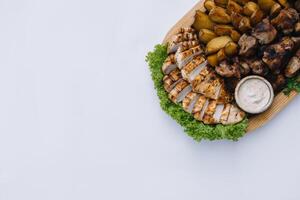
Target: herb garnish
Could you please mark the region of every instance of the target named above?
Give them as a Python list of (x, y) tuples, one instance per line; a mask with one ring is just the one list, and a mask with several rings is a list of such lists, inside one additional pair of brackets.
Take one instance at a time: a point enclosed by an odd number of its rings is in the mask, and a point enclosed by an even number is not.
[(289, 95), (293, 90), (299, 93), (300, 93), (300, 75), (299, 75), (296, 77), (288, 79), (286, 87), (283, 91), (285, 95)]

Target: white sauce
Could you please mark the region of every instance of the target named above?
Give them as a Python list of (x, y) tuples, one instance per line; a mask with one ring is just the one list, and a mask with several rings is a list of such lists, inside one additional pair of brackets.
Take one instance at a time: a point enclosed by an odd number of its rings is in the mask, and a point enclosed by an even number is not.
[(271, 98), (271, 92), (268, 86), (263, 80), (257, 79), (249, 79), (242, 84), (239, 89), (238, 95), (239, 99), (239, 106), (246, 111), (253, 113), (259, 113), (263, 111), (268, 105)]

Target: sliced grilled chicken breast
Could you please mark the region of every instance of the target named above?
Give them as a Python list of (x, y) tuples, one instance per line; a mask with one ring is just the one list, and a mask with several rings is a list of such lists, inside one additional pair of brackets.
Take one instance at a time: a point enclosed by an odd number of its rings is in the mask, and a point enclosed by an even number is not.
[(165, 75), (163, 79), (163, 81), (164, 89), (168, 92), (170, 92), (177, 84), (181, 79), (182, 81), (182, 77), (179, 69), (177, 69), (173, 71), (168, 75)]
[(177, 62), (176, 64), (175, 54), (170, 54), (165, 61), (162, 67), (162, 70), (164, 74), (168, 74), (172, 71), (177, 68)]
[(197, 46), (199, 45), (199, 41), (197, 40), (188, 40), (190, 41), (185, 41), (180, 43), (177, 51), (176, 52), (176, 53), (180, 53), (192, 48)]
[(223, 104), (218, 104), (216, 108), (216, 110), (213, 116), (214, 122), (215, 123), (220, 123), (222, 114), (222, 112), (224, 109), (225, 105)]
[(237, 106), (233, 105), (232, 105), (230, 109), (230, 111), (227, 121), (224, 123), (223, 124), (227, 125), (231, 124), (235, 124), (243, 120), (245, 116), (245, 113), (238, 108)]
[(191, 92), (192, 89), (188, 82), (184, 80), (182, 80), (177, 83), (175, 87), (171, 90), (169, 94), (169, 98), (175, 103), (178, 103), (182, 101), (189, 92)]
[(202, 121), (206, 111), (209, 104), (209, 100), (206, 100), (200, 112), (196, 112), (194, 115), (194, 118), (199, 121)]
[(182, 103), (183, 108), (186, 112), (191, 113), (192, 113), (193, 107), (194, 109), (195, 104), (199, 97), (200, 96), (196, 93), (192, 92), (190, 92), (184, 99)]
[(227, 121), (229, 116), (230, 110), (232, 105), (230, 104), (225, 104), (223, 110), (221, 114), (220, 122), (223, 124), (226, 124)]
[(181, 32), (183, 33), (179, 33), (175, 35), (174, 35), (168, 43), (168, 53), (175, 53), (178, 49), (183, 43), (183, 42), (188, 41), (197, 41), (197, 35), (195, 33), (189, 32)]
[(205, 67), (207, 63), (205, 61), (204, 57), (200, 56), (197, 56), (197, 57), (187, 64), (181, 71), (182, 75), (184, 79), (190, 82), (194, 79), (195, 79), (195, 76), (200, 73), (201, 70)]
[(203, 53), (203, 51), (201, 47), (199, 46), (195, 46), (197, 47), (194, 47), (188, 50), (181, 52), (177, 52), (175, 55), (176, 60), (179, 68), (181, 69), (188, 63), (193, 60), (193, 58)]
[(201, 95), (200, 95), (195, 104), (193, 109), (192, 113), (196, 113), (201, 112), (201, 111), (205, 104), (207, 100), (207, 98), (205, 96)]
[(215, 124), (216, 122), (216, 121), (213, 117), (216, 110), (217, 105), (217, 101), (213, 100), (211, 100), (208, 105), (203, 117), (203, 122), (206, 124)]

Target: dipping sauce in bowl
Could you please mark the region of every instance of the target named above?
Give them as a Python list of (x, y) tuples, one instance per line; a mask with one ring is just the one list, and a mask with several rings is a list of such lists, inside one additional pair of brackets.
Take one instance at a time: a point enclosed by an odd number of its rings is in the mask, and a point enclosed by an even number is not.
[(258, 114), (263, 112), (265, 111), (271, 106), (274, 99), (274, 94), (273, 89), (270, 83), (265, 79), (259, 76), (248, 76), (240, 81), (237, 86), (235, 90), (235, 98), (238, 105), (241, 109), (248, 113), (254, 114)]

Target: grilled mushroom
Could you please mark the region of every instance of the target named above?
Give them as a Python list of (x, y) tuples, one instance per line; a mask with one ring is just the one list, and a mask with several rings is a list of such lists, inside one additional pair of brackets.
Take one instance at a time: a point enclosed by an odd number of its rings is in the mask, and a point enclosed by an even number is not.
[(239, 55), (247, 57), (254, 55), (256, 51), (258, 44), (257, 39), (251, 36), (246, 35), (248, 34), (243, 34), (240, 39), (238, 43), (240, 47)]
[(218, 66), (215, 67), (216, 72), (220, 75), (220, 76), (228, 78), (234, 77), (238, 77), (239, 79), (240, 75), (239, 66), (236, 64), (231, 65), (227, 60), (222, 61)]
[(259, 43), (262, 44), (268, 44), (272, 42), (276, 37), (277, 33), (277, 30), (273, 27), (268, 18), (265, 18), (262, 22), (258, 23), (252, 32), (252, 36), (253, 36), (258, 39)]
[(300, 66), (300, 48), (295, 55), (296, 56), (292, 57), (285, 70), (285, 76), (291, 78), (289, 77), (293, 77), (299, 72)]
[(283, 61), (287, 58), (288, 54), (293, 50), (295, 44), (291, 38), (287, 37), (285, 37), (278, 43), (268, 46), (265, 51), (262, 59), (264, 63), (268, 66), (270, 70), (274, 73), (274, 72), (278, 74), (280, 72), (282, 65)]
[(297, 23), (299, 19), (299, 15), (297, 11), (298, 10), (296, 10), (292, 8), (288, 8), (281, 10), (278, 16), (271, 21), (271, 22), (277, 29), (281, 30), (286, 34), (292, 33), (294, 29), (295, 24)]

